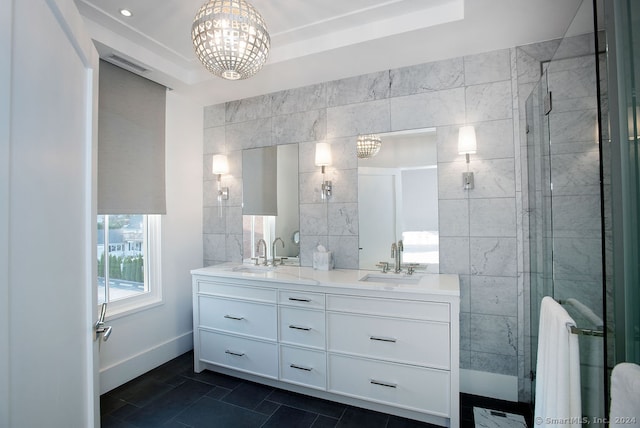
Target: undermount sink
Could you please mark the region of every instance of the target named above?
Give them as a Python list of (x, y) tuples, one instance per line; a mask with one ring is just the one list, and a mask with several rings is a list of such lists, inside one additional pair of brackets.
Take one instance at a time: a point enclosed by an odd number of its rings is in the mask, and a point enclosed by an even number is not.
[(409, 276), (404, 274), (400, 275), (391, 273), (385, 274), (368, 274), (361, 278), (360, 281), (367, 282), (389, 283), (398, 284), (418, 284), (421, 279), (419, 276)]
[(274, 268), (271, 266), (267, 266), (253, 265), (247, 266), (243, 265), (241, 266), (237, 266), (231, 269), (235, 272), (252, 273), (264, 273), (268, 272), (273, 271)]

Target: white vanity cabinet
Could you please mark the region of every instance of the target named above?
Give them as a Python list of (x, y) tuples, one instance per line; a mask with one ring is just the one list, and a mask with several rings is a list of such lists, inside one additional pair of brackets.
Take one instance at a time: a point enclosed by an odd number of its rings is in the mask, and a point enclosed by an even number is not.
[(277, 317), (276, 292), (265, 288), (245, 286), (232, 282), (222, 280), (220, 281), (194, 281), (194, 348), (198, 356), (195, 361), (196, 371), (201, 371), (206, 363), (222, 366), (276, 379), (278, 378)]
[(432, 275), (411, 286), (359, 282), (361, 272), (342, 270), (323, 272), (305, 268), (280, 268), (260, 274), (242, 274), (227, 265), (193, 270), (194, 340), (195, 371), (207, 369), (322, 398), (446, 426), (459, 427), (459, 283), (456, 275)]

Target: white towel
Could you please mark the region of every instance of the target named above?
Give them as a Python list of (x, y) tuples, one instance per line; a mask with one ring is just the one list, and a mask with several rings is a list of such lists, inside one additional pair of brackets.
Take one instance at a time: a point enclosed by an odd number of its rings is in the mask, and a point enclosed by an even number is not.
[(614, 367), (611, 378), (611, 396), (610, 419), (610, 427), (635, 427), (640, 426), (640, 366), (632, 363), (620, 363)]
[(545, 296), (541, 303), (538, 337), (535, 401), (535, 423), (540, 426), (553, 427), (581, 426), (582, 413), (581, 408), (580, 373), (580, 366), (578, 336), (570, 332), (569, 327), (575, 325), (574, 321), (562, 306), (549, 296)]

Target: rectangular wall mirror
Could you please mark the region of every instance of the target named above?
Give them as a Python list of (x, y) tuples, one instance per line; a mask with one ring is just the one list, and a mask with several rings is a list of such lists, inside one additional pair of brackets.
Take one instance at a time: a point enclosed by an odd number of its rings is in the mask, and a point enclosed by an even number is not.
[(391, 256), (391, 245), (402, 239), (404, 248), (402, 256), (403, 263), (420, 263), (427, 272), (434, 273), (439, 272), (438, 195), (437, 162), (437, 141), (435, 128), (420, 129), (379, 134), (381, 141), (380, 151), (373, 157), (358, 159), (359, 266), (359, 268), (368, 270), (379, 269), (376, 264), (387, 261), (392, 267), (395, 261)]
[[(264, 239), (267, 245), (267, 259), (273, 259), (272, 244), (278, 238), (282, 238), (275, 245), (276, 257), (287, 257), (286, 264), (299, 265), (299, 210), (298, 187), (298, 144), (288, 144), (261, 148), (243, 150), (243, 258), (247, 263), (252, 258), (258, 256), (257, 244), (260, 239)], [(264, 256), (261, 248), (260, 257)]]

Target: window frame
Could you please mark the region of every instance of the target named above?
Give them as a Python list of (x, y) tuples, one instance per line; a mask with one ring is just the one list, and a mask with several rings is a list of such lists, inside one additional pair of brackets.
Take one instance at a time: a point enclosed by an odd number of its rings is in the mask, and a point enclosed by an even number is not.
[[(146, 243), (144, 254), (145, 276), (145, 288), (150, 291), (112, 301), (107, 301), (107, 319), (116, 319), (163, 304), (163, 299), (161, 273), (161, 215), (141, 214), (147, 218), (144, 222), (144, 232)], [(105, 234), (108, 229), (105, 228)]]

